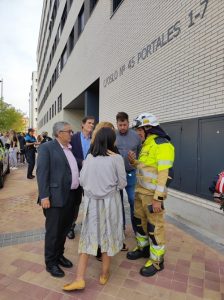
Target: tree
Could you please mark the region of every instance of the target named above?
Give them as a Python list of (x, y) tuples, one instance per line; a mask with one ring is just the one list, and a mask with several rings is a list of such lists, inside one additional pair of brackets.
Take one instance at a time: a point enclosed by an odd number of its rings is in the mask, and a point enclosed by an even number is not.
[(12, 105), (8, 104), (5, 102), (0, 97), (0, 132), (8, 131), (8, 130), (12, 129), (18, 132), (19, 131), (24, 131), (24, 113), (19, 110), (15, 109)]

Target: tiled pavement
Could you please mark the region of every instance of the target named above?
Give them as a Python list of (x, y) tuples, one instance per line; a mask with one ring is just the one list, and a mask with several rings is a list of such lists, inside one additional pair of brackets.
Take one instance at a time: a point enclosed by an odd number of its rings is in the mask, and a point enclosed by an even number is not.
[[(126, 260), (124, 251), (112, 259), (111, 277), (107, 285), (103, 287), (98, 284), (101, 263), (91, 257), (89, 262), (87, 276), (87, 286), (85, 291), (67, 293), (63, 293), (61, 289), (63, 284), (73, 280), (77, 260), (78, 232), (75, 240), (66, 242), (66, 256), (74, 262), (74, 267), (66, 271), (66, 276), (61, 279), (52, 278), (45, 270), (43, 256), (43, 242), (44, 232), (43, 228), (44, 220), (41, 209), (36, 204), (36, 182), (26, 179), (24, 166), (9, 175), (6, 179), (5, 186), (0, 192), (0, 209), (1, 213), (0, 232), (0, 299), (15, 300), (28, 300), (37, 299), (56, 300), (60, 299), (101, 300), (119, 299), (140, 300), (150, 299), (155, 300), (161, 299), (174, 300), (180, 299), (193, 300), (205, 299), (214, 300), (224, 300), (224, 255), (175, 226), (167, 222), (167, 249), (165, 270), (150, 278), (145, 278), (139, 275), (139, 270), (145, 260), (133, 261)], [(126, 242), (129, 247), (135, 246), (130, 226), (127, 231)]]

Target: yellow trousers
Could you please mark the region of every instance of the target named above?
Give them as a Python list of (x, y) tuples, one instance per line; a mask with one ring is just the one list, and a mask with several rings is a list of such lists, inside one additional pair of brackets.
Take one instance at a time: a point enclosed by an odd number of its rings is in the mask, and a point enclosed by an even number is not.
[(152, 195), (148, 195), (137, 192), (135, 193), (134, 212), (134, 220), (137, 231), (141, 236), (145, 235), (150, 237), (152, 244), (155, 245), (161, 246), (165, 245), (165, 236), (164, 215), (164, 211), (163, 211), (159, 213), (154, 213), (152, 209), (152, 203), (153, 197)]

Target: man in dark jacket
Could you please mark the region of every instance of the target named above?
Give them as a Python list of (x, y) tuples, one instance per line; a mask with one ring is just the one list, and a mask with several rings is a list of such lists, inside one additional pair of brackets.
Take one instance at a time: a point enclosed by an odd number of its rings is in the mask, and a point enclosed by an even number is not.
[(40, 145), (39, 144), (36, 139), (34, 135), (35, 130), (33, 128), (29, 128), (28, 131), (28, 132), (25, 137), (25, 156), (28, 163), (27, 176), (28, 179), (32, 179), (36, 177), (32, 174), (34, 169), (35, 164), (36, 150), (36, 146)]
[(24, 136), (26, 136), (22, 133), (18, 133), (18, 137), (20, 148), (20, 163), (24, 163), (25, 161), (25, 146), (26, 142)]
[(71, 227), (78, 198), (77, 188), (79, 187), (79, 172), (76, 160), (72, 152), (70, 143), (72, 134), (71, 126), (65, 122), (56, 122), (53, 127), (53, 135), (57, 138), (54, 140), (40, 145), (38, 149), (37, 172), (37, 179), (39, 195), (38, 200), (39, 204), (42, 206), (46, 221), (45, 225), (46, 229), (45, 240), (45, 259), (46, 269), (53, 277), (64, 277), (64, 272), (58, 265), (69, 268), (73, 266), (70, 260), (64, 257), (64, 246), (67, 233)]
[[(82, 167), (83, 161), (86, 157), (88, 153), (90, 146), (92, 132), (94, 127), (95, 119), (93, 116), (86, 116), (82, 121), (82, 130), (74, 134), (71, 139), (72, 151), (77, 161), (79, 170), (80, 171)], [(82, 188), (80, 185), (78, 189), (79, 195), (79, 200), (76, 200), (80, 203), (77, 207), (76, 205), (76, 210), (74, 216), (74, 220), (71, 227), (70, 231), (69, 231), (67, 236), (70, 240), (75, 238), (75, 234), (74, 230), (79, 211), (79, 205), (80, 205), (82, 197)]]
[(48, 132), (44, 131), (46, 132), (42, 132), (42, 136), (43, 138), (41, 142), (42, 145), (44, 143), (52, 140), (52, 138), (48, 136)]

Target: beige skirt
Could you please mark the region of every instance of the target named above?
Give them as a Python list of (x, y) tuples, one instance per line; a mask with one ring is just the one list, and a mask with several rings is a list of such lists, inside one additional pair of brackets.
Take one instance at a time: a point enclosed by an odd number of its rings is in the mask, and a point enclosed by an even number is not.
[(122, 248), (124, 239), (123, 224), (122, 207), (120, 193), (119, 191), (115, 191), (103, 199), (92, 199), (84, 194), (84, 212), (81, 233), (79, 243), (79, 253), (84, 253), (96, 256), (98, 247), (99, 245), (101, 248), (101, 253), (106, 252), (108, 256), (113, 256), (119, 252)]

